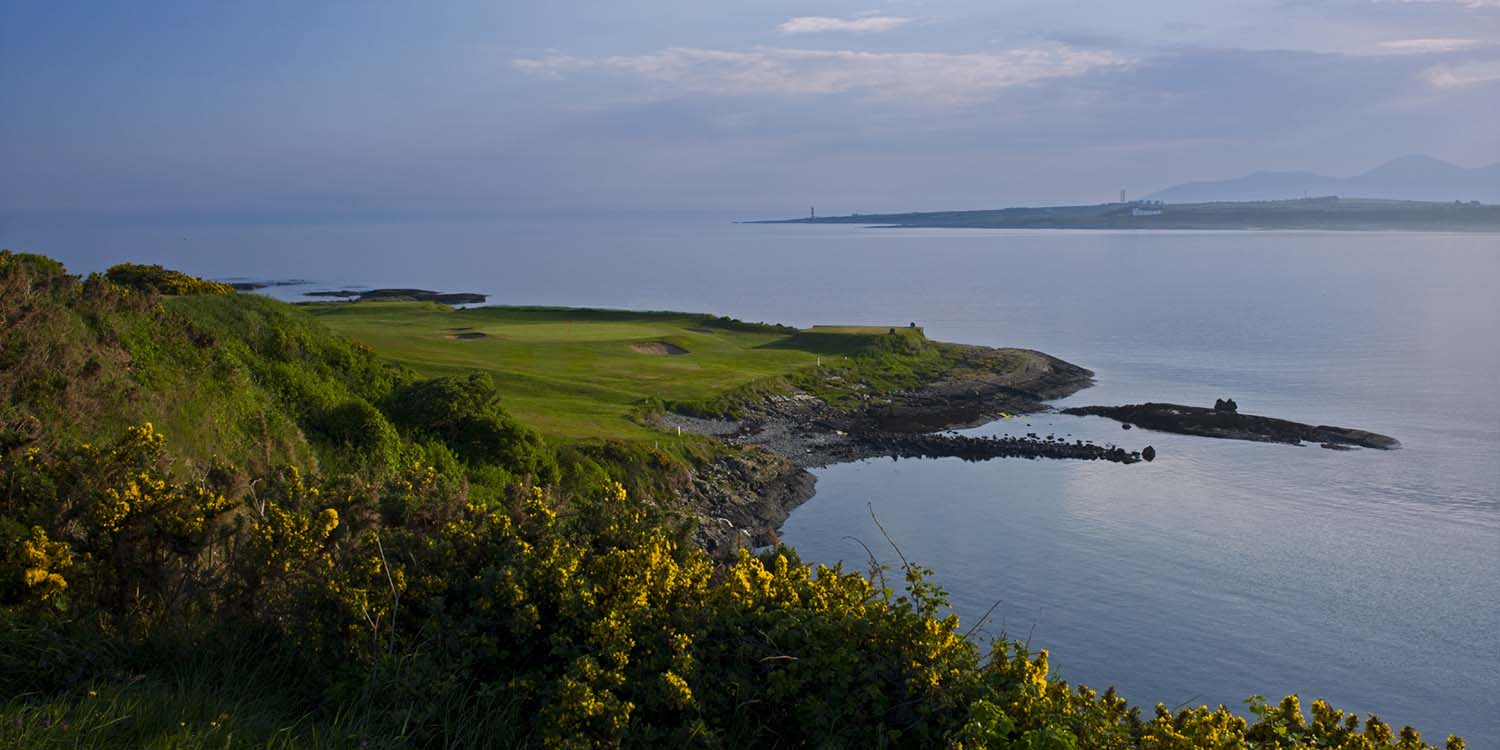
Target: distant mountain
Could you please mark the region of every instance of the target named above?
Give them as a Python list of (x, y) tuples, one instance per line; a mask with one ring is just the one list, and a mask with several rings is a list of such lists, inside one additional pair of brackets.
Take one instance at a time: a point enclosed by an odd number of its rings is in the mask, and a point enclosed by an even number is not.
[(1280, 172), (1263, 171), (1235, 179), (1184, 183), (1149, 195), (1146, 199), (1174, 203), (1280, 200), (1333, 195), (1348, 198), (1371, 198), (1432, 201), (1481, 201), (1487, 203), (1500, 203), (1500, 163), (1478, 168), (1464, 168), (1422, 155), (1412, 155), (1398, 158), (1359, 175), (1345, 178), (1330, 177), (1304, 171)]

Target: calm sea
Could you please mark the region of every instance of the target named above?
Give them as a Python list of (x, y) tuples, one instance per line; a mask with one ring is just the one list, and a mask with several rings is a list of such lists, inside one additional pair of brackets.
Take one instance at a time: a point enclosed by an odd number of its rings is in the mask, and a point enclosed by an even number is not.
[(907, 557), (933, 568), (967, 624), (999, 602), (983, 633), (1024, 639), (1051, 650), (1058, 673), (1101, 688), (1112, 683), (1138, 704), (1240, 704), (1249, 694), (1318, 696), (1437, 734), (1464, 733), (1476, 749), (1500, 747), (1500, 235), (1293, 232), (1110, 232), (863, 229), (854, 227), (734, 225), (717, 216), (539, 218), (463, 224), (233, 226), (94, 225), (10, 220), (0, 224), (0, 246), (49, 253), (84, 271), (124, 259), (163, 263), (213, 277), (300, 278), (322, 285), (412, 286), (491, 293), (493, 302), (700, 310), (780, 323), (919, 324), (942, 340), (1038, 348), (1096, 370), (1098, 383), (1066, 404), (1112, 404), (1157, 400), (1207, 405), (1232, 396), (1246, 412), (1374, 430), (1400, 438), (1403, 450), (1341, 452), (1127, 431), (1107, 420), (1041, 415), (980, 427), (974, 433), (1040, 432), (1158, 449), (1156, 462), (1131, 466), (1055, 461), (874, 460), (820, 470), (817, 496), (793, 514), (782, 535), (809, 560), (865, 566), (863, 540), (888, 563), (895, 560), (870, 517), (877, 516)]

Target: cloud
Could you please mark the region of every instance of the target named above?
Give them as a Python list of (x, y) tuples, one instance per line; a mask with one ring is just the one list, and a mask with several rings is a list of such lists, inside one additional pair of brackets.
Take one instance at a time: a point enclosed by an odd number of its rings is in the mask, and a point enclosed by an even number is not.
[(657, 96), (704, 95), (744, 96), (749, 95), (800, 96), (850, 94), (879, 99), (909, 99), (958, 103), (984, 99), (998, 90), (1105, 69), (1128, 67), (1136, 61), (1106, 50), (1083, 50), (1062, 44), (992, 53), (883, 52), (837, 51), (759, 47), (743, 51), (671, 47), (654, 53), (630, 56), (582, 57), (553, 52), (539, 58), (513, 60), (514, 68), (537, 78), (558, 79), (572, 75), (592, 74), (631, 78), (646, 84)]
[(799, 34), (833, 32), (873, 33), (888, 31), (910, 23), (914, 19), (874, 14), (858, 16), (853, 18), (841, 18), (821, 16), (804, 16), (791, 18), (777, 27), (782, 34)]
[(1428, 82), (1433, 86), (1440, 89), (1449, 89), (1466, 87), (1479, 84), (1500, 81), (1500, 61), (1491, 61), (1429, 68), (1426, 75)]
[(1443, 53), (1456, 51), (1473, 47), (1482, 44), (1481, 40), (1461, 38), (1413, 38), (1382, 42), (1381, 47), (1389, 51), (1400, 53)]

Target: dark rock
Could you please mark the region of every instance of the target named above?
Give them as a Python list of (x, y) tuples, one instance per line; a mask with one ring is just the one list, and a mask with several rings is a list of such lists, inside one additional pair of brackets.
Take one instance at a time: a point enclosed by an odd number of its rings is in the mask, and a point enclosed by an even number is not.
[(1099, 446), (1078, 441), (1072, 443), (1043, 439), (1016, 437), (974, 437), (927, 433), (867, 433), (851, 436), (850, 447), (860, 456), (879, 455), (914, 458), (956, 457), (968, 461), (979, 461), (1003, 457), (1099, 460), (1128, 464), (1140, 461), (1145, 456), (1112, 445)]
[(478, 304), (487, 301), (487, 295), (475, 293), (448, 293), (419, 289), (397, 288), (384, 288), (366, 291), (344, 290), (327, 290), (308, 292), (307, 297), (353, 298), (360, 302), (375, 301), (411, 301), (434, 302), (446, 304)]
[(1149, 445), (1141, 451), (1141, 455), (1142, 459), (1148, 462), (1154, 461), (1156, 456), (1156, 452), (1153, 446)]
[(286, 280), (252, 281), (242, 280), (224, 282), (237, 291), (253, 291), (273, 287), (295, 286), (307, 284), (307, 281), (300, 279), (288, 279)]
[[(1165, 403), (1147, 403), (1114, 407), (1099, 406), (1079, 407), (1062, 410), (1065, 414), (1102, 416), (1148, 429), (1210, 437), (1267, 442), (1276, 442), (1300, 445), (1303, 441), (1383, 449), (1400, 448), (1400, 442), (1388, 436), (1356, 429), (1324, 425), (1311, 425), (1262, 416), (1240, 414), (1230, 409), (1213, 409)], [(1230, 400), (1225, 406), (1235, 406)]]
[(777, 541), (777, 530), (793, 509), (813, 496), (817, 477), (783, 457), (767, 451), (751, 449), (710, 460), (696, 462), (686, 475), (677, 479), (679, 499), (684, 509), (696, 517), (694, 540), (716, 559), (732, 559), (739, 549), (770, 545)]
[(1127, 423), (1122, 423), (1121, 427), (1125, 430), (1129, 430), (1132, 429), (1132, 425), (1130, 423), (1126, 422)]

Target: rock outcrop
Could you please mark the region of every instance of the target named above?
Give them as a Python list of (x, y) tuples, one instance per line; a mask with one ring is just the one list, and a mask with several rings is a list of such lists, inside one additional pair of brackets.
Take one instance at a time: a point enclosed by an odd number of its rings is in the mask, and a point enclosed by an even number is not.
[(448, 304), (481, 304), (487, 300), (487, 295), (476, 293), (448, 293), (429, 290), (401, 288), (383, 288), (363, 291), (355, 290), (329, 290), (308, 292), (305, 296), (344, 299), (351, 299), (358, 302), (387, 301), (427, 301)]
[(1310, 425), (1282, 419), (1238, 413), (1237, 406), (1230, 400), (1227, 405), (1221, 400), (1214, 409), (1166, 403), (1149, 403), (1119, 406), (1093, 406), (1064, 409), (1063, 414), (1101, 416), (1153, 430), (1209, 437), (1300, 445), (1306, 442), (1336, 446), (1349, 446), (1389, 450), (1399, 448), (1401, 442), (1388, 436), (1362, 430), (1326, 425)]
[(698, 464), (688, 474), (679, 492), (682, 507), (696, 517), (694, 540), (707, 552), (722, 559), (731, 558), (739, 549), (765, 546), (777, 542), (776, 531), (793, 509), (814, 495), (816, 479), (811, 473), (783, 457), (765, 450), (751, 447)]
[(715, 556), (730, 557), (740, 548), (769, 545), (791, 510), (814, 495), (815, 478), (807, 468), (878, 457), (957, 457), (973, 461), (1010, 457), (1114, 461), (1127, 464), (1145, 460), (1142, 454), (1114, 446), (1039, 437), (977, 437), (943, 434), (939, 431), (985, 423), (1002, 415), (1047, 410), (1043, 400), (1066, 396), (1093, 383), (1091, 371), (1032, 350), (964, 347), (962, 363), (941, 379), (910, 390), (874, 398), (853, 409), (836, 409), (812, 394), (800, 392), (772, 396), (750, 408), (738, 419), (705, 419), (670, 413), (658, 417), (657, 426), (716, 437), (737, 450), (694, 467), (679, 493), (683, 504), (696, 518), (696, 541)]

